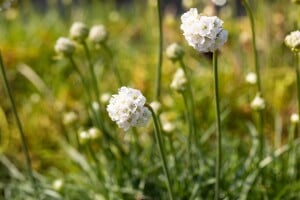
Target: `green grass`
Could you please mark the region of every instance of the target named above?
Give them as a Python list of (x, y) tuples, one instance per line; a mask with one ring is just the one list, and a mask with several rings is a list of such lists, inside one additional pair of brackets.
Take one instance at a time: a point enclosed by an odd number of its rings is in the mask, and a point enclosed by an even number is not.
[[(0, 13), (0, 46), (7, 72), (27, 139), (35, 176), (40, 186), (40, 199), (102, 199), (133, 199), (139, 199), (143, 196), (153, 199), (167, 199), (167, 189), (159, 155), (154, 138), (154, 130), (150, 123), (145, 127), (135, 129), (125, 133), (113, 124), (104, 110), (104, 120), (109, 129), (109, 134), (119, 142), (124, 150), (123, 154), (104, 135), (89, 144), (96, 155), (95, 159), (85, 144), (78, 149), (74, 139), (79, 130), (85, 130), (93, 126), (93, 119), (86, 110), (84, 98), (85, 92), (79, 78), (67, 59), (58, 57), (53, 48), (57, 39), (61, 36), (68, 36), (71, 24), (75, 21), (82, 21), (90, 27), (95, 24), (104, 24), (109, 32), (108, 45), (114, 53), (114, 64), (110, 61), (103, 49), (94, 49), (90, 44), (99, 86), (101, 92), (116, 93), (119, 85), (110, 67), (115, 64), (119, 68), (124, 85), (136, 88), (142, 91), (149, 103), (155, 99), (155, 76), (157, 60), (158, 36), (157, 12), (155, 7), (143, 5), (137, 1), (129, 8), (119, 8), (111, 3), (100, 1), (92, 4), (75, 6), (66, 6), (66, 17), (62, 18), (52, 4), (46, 13), (40, 13), (29, 4), (21, 8), (16, 7)], [(289, 151), (293, 142), (287, 139), (291, 128), (290, 115), (297, 112), (296, 76), (294, 72), (293, 55), (283, 43), (285, 35), (294, 30), (299, 29), (300, 7), (283, 0), (276, 1), (251, 1), (254, 11), (257, 34), (257, 42), (263, 94), (266, 101), (264, 135), (266, 142), (265, 156), (275, 155), (274, 159), (264, 167), (265, 160), (258, 165), (258, 131), (256, 125), (257, 115), (250, 109), (250, 104), (256, 93), (256, 88), (245, 83), (245, 75), (250, 71), (254, 71), (250, 26), (247, 16), (238, 18), (234, 17), (235, 10), (232, 2), (220, 10), (220, 17), (229, 33), (229, 39), (219, 54), (219, 66), (220, 104), (222, 116), (223, 150), (221, 181), (221, 196), (225, 199), (241, 199), (248, 193), (248, 199), (298, 199), (300, 195), (300, 175), (299, 148)], [(212, 199), (214, 195), (215, 158), (216, 154), (215, 122), (212, 61), (187, 45), (180, 29), (180, 17), (172, 15), (168, 9), (164, 18), (164, 50), (170, 43), (178, 42), (184, 46), (185, 52), (184, 60), (191, 75), (191, 84), (194, 91), (197, 141), (192, 142), (191, 151), (193, 159), (188, 167), (188, 128), (185, 113), (185, 106), (181, 95), (171, 90), (169, 85), (176, 70), (180, 66), (163, 57), (162, 87), (162, 114), (167, 115), (176, 128), (172, 133), (164, 133), (164, 143), (171, 180), (176, 199)], [(13, 114), (1, 78), (0, 85), (0, 199), (34, 199), (33, 190), (25, 172), (26, 168), (21, 149), (21, 144)], [(78, 115), (78, 122), (65, 126), (62, 121), (64, 113), (74, 110)], [(78, 48), (75, 55), (75, 60), (84, 71), (88, 67), (83, 49)], [(63, 186), (59, 190), (52, 185), (56, 179), (63, 179)], [(291, 158), (296, 158), (296, 166), (290, 165)], [(206, 3), (200, 2), (197, 7), (200, 11)], [(285, 150), (283, 154), (276, 154), (275, 149)], [(65, 138), (67, 133), (72, 141), (68, 144)], [(297, 173), (291, 175), (290, 170), (294, 168)], [(293, 143), (299, 144), (299, 134), (297, 138)], [(249, 189), (246, 181), (253, 183)], [(32, 70), (36, 75), (32, 75), (28, 69)], [(242, 35), (246, 35), (246, 39), (242, 40)]]

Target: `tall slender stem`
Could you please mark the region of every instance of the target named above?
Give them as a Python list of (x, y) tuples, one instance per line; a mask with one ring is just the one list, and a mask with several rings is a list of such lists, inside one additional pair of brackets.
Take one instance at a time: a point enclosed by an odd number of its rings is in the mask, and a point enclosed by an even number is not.
[[(300, 68), (299, 63), (299, 57), (300, 53), (299, 52), (295, 52), (294, 54), (295, 60), (295, 69), (296, 73), (297, 85), (297, 90), (298, 100), (297, 98), (298, 102), (298, 116), (300, 116), (300, 73), (299, 66)], [(298, 131), (300, 131), (299, 129), (298, 127)]]
[(150, 105), (147, 104), (145, 105), (151, 112), (154, 124), (155, 132), (155, 136), (158, 146), (160, 155), (162, 160), (163, 168), (167, 181), (166, 185), (167, 184), (169, 199), (172, 200), (174, 199), (173, 193), (171, 185), (170, 177), (167, 165), (165, 154), (165, 152), (161, 135), (161, 132), (158, 119), (154, 111)]
[(217, 121), (216, 125), (217, 129), (216, 135), (217, 143), (217, 147), (216, 166), (216, 173), (215, 194), (215, 200), (218, 200), (220, 197), (220, 177), (221, 171), (222, 153), (221, 155), (222, 150), (221, 145), (221, 125), (220, 114), (219, 97), (218, 72), (217, 51), (216, 49), (213, 53), (213, 62), (214, 78), (214, 82), (215, 102), (215, 108)]
[(162, 11), (161, 0), (157, 0), (158, 17), (159, 33), (159, 43), (158, 56), (158, 60), (156, 72), (156, 92), (155, 96), (157, 101), (161, 100), (160, 99), (161, 91), (161, 82), (162, 66), (162, 62), (163, 44), (163, 35), (162, 18)]
[(24, 133), (22, 124), (18, 114), (16, 106), (12, 92), (10, 87), (8, 81), (4, 65), (2, 55), (0, 50), (0, 62), (1, 70), (3, 77), (5, 88), (9, 98), (16, 121), (19, 132), (21, 139), (22, 148), (24, 155), (27, 168), (27, 172), (33, 187), (35, 191), (35, 195), (38, 196), (38, 191), (36, 182), (34, 177), (33, 174), (31, 161), (29, 153), (28, 145), (27, 145), (25, 133)]
[(258, 91), (261, 95), (262, 90), (261, 87), (261, 85), (260, 68), (259, 67), (258, 56), (256, 44), (256, 38), (255, 29), (254, 18), (253, 13), (247, 1), (248, 0), (242, 0), (242, 2), (249, 16), (251, 26), (252, 36), (252, 42), (254, 58), (255, 63), (255, 67), (257, 78), (257, 85)]

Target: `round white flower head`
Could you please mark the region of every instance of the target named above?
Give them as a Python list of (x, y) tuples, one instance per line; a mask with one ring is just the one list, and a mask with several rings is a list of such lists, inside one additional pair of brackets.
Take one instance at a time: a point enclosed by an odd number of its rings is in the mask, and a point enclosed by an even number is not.
[(285, 37), (285, 44), (290, 48), (291, 48), (292, 51), (299, 52), (300, 50), (300, 31), (298, 30), (296, 31), (294, 31), (290, 33), (290, 34)]
[(89, 30), (85, 24), (81, 22), (74, 22), (71, 27), (70, 30), (70, 37), (75, 40), (79, 41), (83, 41), (84, 40), (88, 37), (89, 31)]
[(130, 129), (130, 127), (135, 126), (145, 126), (148, 121), (151, 115), (150, 111), (146, 106), (145, 108), (146, 99), (139, 90), (134, 89), (126, 87), (121, 87), (118, 92), (119, 93), (112, 96), (107, 107), (108, 113), (111, 119), (116, 122), (118, 126), (126, 131)]
[(291, 122), (294, 124), (300, 123), (299, 122), (299, 115), (295, 113), (293, 113), (290, 118)]
[(94, 139), (96, 139), (100, 137), (101, 135), (101, 133), (99, 129), (94, 127), (93, 127), (88, 130), (89, 138)]
[(78, 120), (78, 115), (73, 111), (69, 111), (71, 112), (68, 112), (63, 115), (63, 124), (68, 125), (72, 124)]
[(185, 74), (183, 70), (184, 69), (179, 68), (174, 75), (172, 82), (170, 86), (170, 87), (178, 92), (182, 92), (186, 89), (187, 81)]
[(182, 58), (184, 54), (184, 50), (183, 49), (181, 45), (180, 47), (180, 45), (176, 43), (173, 43), (167, 47), (166, 52), (166, 56), (170, 59), (174, 61), (175, 61)]
[(199, 15), (196, 8), (192, 8), (181, 16), (181, 22), (182, 20), (181, 29), (183, 30), (183, 34), (189, 45), (191, 46), (200, 52), (212, 52), (220, 48), (227, 40), (228, 36), (228, 32), (223, 29), (223, 21), (219, 19), (219, 18), (215, 16), (211, 17)]
[(256, 84), (257, 82), (257, 77), (256, 73), (252, 72), (249, 72), (246, 76), (246, 82), (252, 85)]
[(263, 110), (265, 107), (265, 102), (263, 98), (258, 94), (256, 96), (251, 103), (251, 108), (255, 110)]
[(68, 39), (70, 38), (60, 37), (56, 42), (55, 46), (54, 48), (57, 53), (62, 54), (66, 56), (70, 56), (74, 53), (75, 49), (75, 45), (72, 40)]
[(223, 6), (226, 2), (228, 0), (212, 0), (213, 3), (218, 6)]
[(89, 36), (90, 41), (91, 41), (96, 44), (101, 43), (106, 41), (108, 37), (108, 33), (104, 25), (96, 25), (92, 27), (90, 31)]

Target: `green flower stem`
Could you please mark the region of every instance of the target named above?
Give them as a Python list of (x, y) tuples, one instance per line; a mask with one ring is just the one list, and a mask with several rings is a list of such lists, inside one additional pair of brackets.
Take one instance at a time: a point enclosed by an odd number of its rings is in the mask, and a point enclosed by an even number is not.
[(290, 128), (288, 138), (288, 143), (293, 147), (291, 147), (292, 149), (290, 153), (289, 151), (288, 164), (288, 168), (287, 170), (288, 174), (291, 178), (295, 178), (296, 160), (296, 149), (293, 143), (293, 142), (296, 138), (295, 137), (296, 125), (293, 123)]
[(111, 63), (112, 69), (115, 75), (120, 86), (123, 86), (123, 83), (121, 78), (120, 73), (117, 66), (115, 65), (114, 60), (113, 54), (111, 50), (107, 45), (106, 43), (101, 43), (102, 48), (106, 51), (108, 55), (111, 60), (112, 64)]
[(257, 78), (257, 85), (258, 91), (261, 95), (262, 94), (261, 84), (260, 69), (259, 67), (258, 56), (256, 44), (256, 38), (255, 29), (254, 18), (253, 13), (247, 1), (248, 0), (242, 0), (242, 2), (249, 16), (250, 21), (251, 25), (252, 37), (252, 42), (254, 58), (255, 63), (255, 67)]
[[(297, 90), (298, 100), (297, 98), (298, 102), (298, 115), (300, 118), (300, 73), (299, 66), (300, 68), (299, 63), (299, 57), (300, 53), (299, 52), (295, 52), (295, 69), (296, 73), (297, 85)], [(298, 131), (300, 131), (299, 129), (298, 127)]]
[(12, 107), (13, 113), (15, 117), (17, 125), (21, 139), (22, 148), (24, 155), (27, 168), (28, 178), (29, 176), (32, 185), (34, 189), (36, 197), (38, 197), (38, 190), (36, 181), (33, 175), (33, 173), (31, 161), (29, 153), (28, 145), (27, 145), (25, 133), (24, 133), (22, 124), (18, 114), (16, 106), (12, 92), (10, 87), (8, 81), (4, 65), (2, 55), (0, 50), (0, 61), (1, 71), (3, 76), (4, 84), (6, 91), (9, 97), (10, 102)]
[(167, 181), (167, 185), (169, 197), (170, 200), (173, 200), (174, 198), (172, 189), (171, 184), (169, 172), (167, 166), (166, 158), (165, 156), (165, 152), (162, 139), (161, 132), (158, 119), (154, 111), (150, 105), (147, 104), (145, 105), (151, 112), (154, 124), (155, 132), (155, 136), (158, 146), (160, 155), (162, 160), (163, 168)]
[(196, 125), (195, 108), (194, 97), (191, 84), (191, 78), (186, 66), (182, 59), (183, 58), (179, 59), (180, 66), (183, 70), (187, 79), (187, 93), (188, 97), (186, 97), (189, 102), (187, 108), (189, 113), (188, 114), (190, 123), (190, 133), (189, 137), (191, 141), (193, 139), (196, 141), (198, 148), (200, 144), (198, 143), (199, 141), (197, 137), (196, 139)]
[(163, 45), (163, 35), (162, 18), (162, 9), (161, 0), (157, 0), (158, 17), (159, 33), (159, 42), (158, 57), (158, 61), (156, 71), (156, 92), (155, 96), (157, 101), (161, 100), (160, 99), (161, 91), (161, 79), (162, 69)]
[(186, 109), (186, 116), (188, 123), (189, 127), (188, 144), (187, 151), (188, 149), (188, 157), (189, 165), (192, 159), (191, 146), (192, 146), (191, 144), (193, 132), (193, 120), (191, 116), (192, 113), (190, 111), (190, 107), (188, 101), (189, 98), (188, 97), (187, 93), (183, 91), (182, 94), (184, 101)]
[[(255, 69), (257, 77), (257, 85), (258, 93), (262, 96), (261, 78), (260, 73), (260, 69), (259, 65), (257, 49), (256, 44), (256, 38), (255, 29), (254, 18), (253, 13), (247, 1), (248, 0), (242, 0), (242, 2), (248, 14), (250, 20), (252, 35), (252, 42), (255, 65)], [(264, 139), (263, 128), (264, 126), (263, 113), (261, 110), (259, 113), (259, 122), (260, 140), (260, 156), (259, 154), (260, 160), (263, 158), (264, 148)]]
[(216, 49), (213, 53), (213, 64), (214, 78), (214, 82), (215, 102), (215, 108), (217, 121), (216, 125), (217, 129), (216, 135), (217, 143), (217, 147), (216, 166), (216, 170), (215, 174), (216, 178), (215, 189), (215, 198), (213, 199), (218, 200), (220, 197), (220, 180), (221, 168), (222, 156), (221, 137), (221, 124), (220, 115), (219, 96), (219, 92), (218, 73), (218, 58), (217, 51)]

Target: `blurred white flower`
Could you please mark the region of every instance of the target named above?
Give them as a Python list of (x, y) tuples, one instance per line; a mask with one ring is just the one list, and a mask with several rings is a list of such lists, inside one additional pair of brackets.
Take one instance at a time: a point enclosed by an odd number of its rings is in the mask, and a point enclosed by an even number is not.
[(79, 139), (81, 144), (86, 144), (87, 142), (90, 138), (90, 134), (86, 131), (82, 131), (80, 132), (79, 133)]
[(111, 96), (111, 94), (109, 93), (103, 93), (100, 98), (101, 103), (106, 104), (108, 103)]
[(99, 102), (93, 101), (92, 104), (92, 108), (96, 111), (98, 111), (100, 107), (98, 103)]
[(265, 102), (263, 98), (258, 94), (256, 96), (251, 103), (251, 108), (255, 110), (263, 110), (265, 107)]
[(62, 188), (64, 184), (64, 183), (63, 179), (56, 179), (52, 184), (52, 188), (56, 191), (60, 191)]
[(126, 131), (133, 126), (144, 126), (148, 121), (151, 115), (151, 113), (148, 108), (144, 106), (146, 102), (146, 99), (139, 90), (134, 89), (126, 87), (121, 87), (118, 92), (119, 93), (112, 96), (107, 107), (108, 113), (111, 119), (116, 122), (118, 126)]
[(295, 124), (299, 123), (299, 115), (295, 113), (293, 113), (290, 118), (291, 122)]
[(89, 138), (92, 139), (96, 139), (100, 137), (101, 135), (101, 133), (99, 129), (94, 127), (93, 127), (88, 130)]
[(187, 81), (185, 74), (182, 68), (179, 68), (174, 75), (173, 79), (171, 83), (170, 87), (178, 92), (182, 92), (186, 89)]
[(249, 72), (246, 76), (246, 82), (252, 85), (257, 83), (257, 77), (256, 73), (252, 72)]
[(226, 0), (212, 0), (213, 3), (218, 6), (223, 6), (226, 2)]
[(63, 116), (63, 123), (64, 125), (68, 125), (72, 124), (78, 120), (78, 115), (73, 111), (72, 111), (65, 113)]
[(184, 50), (183, 49), (181, 45), (180, 47), (180, 45), (176, 43), (173, 43), (167, 47), (166, 51), (166, 55), (169, 59), (174, 60), (174, 61), (182, 58), (184, 54)]
[(57, 41), (54, 48), (57, 53), (62, 54), (66, 56), (70, 56), (74, 53), (75, 49), (75, 45), (73, 41), (68, 38), (62, 37), (60, 37)]
[(181, 16), (181, 22), (182, 20), (181, 29), (183, 30), (183, 34), (189, 45), (191, 46), (200, 52), (212, 52), (220, 48), (227, 41), (228, 33), (227, 31), (223, 29), (223, 21), (219, 19), (219, 18), (215, 16), (211, 17), (199, 15), (196, 8), (192, 8)]
[(74, 22), (71, 27), (70, 30), (70, 37), (75, 40), (79, 41), (83, 41), (84, 40), (88, 37), (89, 31), (89, 30), (85, 24), (81, 22)]
[(290, 34), (285, 37), (285, 44), (290, 48), (291, 48), (292, 51), (299, 52), (300, 50), (300, 31), (298, 30), (296, 31), (294, 31), (290, 33)]
[(164, 131), (168, 133), (170, 133), (174, 131), (176, 127), (174, 123), (168, 122), (164, 122), (162, 125), (163, 132)]
[(154, 101), (150, 103), (150, 105), (156, 114), (160, 112), (161, 110), (161, 103), (157, 101)]
[(108, 33), (104, 25), (96, 25), (92, 27), (89, 33), (89, 37), (90, 41), (93, 41), (91, 42), (98, 44), (96, 43), (101, 43), (106, 41), (108, 37)]

